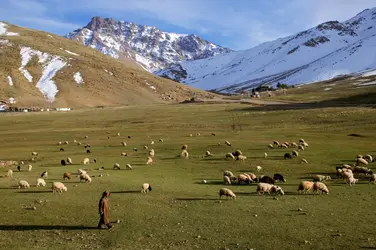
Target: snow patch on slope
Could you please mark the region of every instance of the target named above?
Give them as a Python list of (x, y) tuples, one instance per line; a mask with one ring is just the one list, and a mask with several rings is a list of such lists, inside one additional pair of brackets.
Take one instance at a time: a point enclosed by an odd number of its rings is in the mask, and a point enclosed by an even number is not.
[(41, 79), (38, 82), (36, 86), (45, 96), (49, 101), (53, 102), (58, 91), (57, 87), (55, 83), (52, 79), (60, 69), (64, 67), (66, 64), (66, 62), (62, 60), (62, 58), (58, 56), (52, 56), (52, 59), (43, 65), (44, 68), (43, 71)]
[(19, 36), (19, 34), (14, 32), (7, 32), (7, 29), (8, 25), (2, 22), (0, 22), (0, 35), (11, 36)]
[(11, 76), (6, 77), (8, 78), (8, 82), (10, 86), (13, 86), (13, 81)]
[(74, 79), (78, 85), (83, 84), (84, 82), (84, 81), (80, 72), (76, 72), (73, 77), (74, 77)]

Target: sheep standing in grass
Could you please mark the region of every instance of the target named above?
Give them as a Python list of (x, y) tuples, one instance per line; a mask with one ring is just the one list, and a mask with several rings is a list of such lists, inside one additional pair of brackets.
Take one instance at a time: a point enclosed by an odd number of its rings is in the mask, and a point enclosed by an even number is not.
[(277, 141), (275, 141), (272, 143), (278, 147), (280, 146), (280, 143)]
[(308, 163), (308, 161), (307, 160), (303, 158), (301, 161), (301, 163), (309, 164)]
[(264, 194), (265, 192), (269, 194), (272, 193), (277, 194), (284, 195), (284, 192), (281, 187), (274, 185), (273, 185), (266, 183), (259, 183), (257, 186), (256, 192), (259, 194)]
[(67, 141), (65, 141), (64, 144), (67, 145), (70, 143)]
[(150, 158), (154, 158), (155, 154), (155, 153), (154, 149), (150, 149), (149, 152), (149, 156)]
[(324, 183), (320, 182), (314, 182), (313, 188), (314, 192), (317, 192), (322, 193), (329, 194), (329, 191), (327, 187)]
[(187, 150), (188, 149), (188, 145), (186, 144), (184, 144), (181, 148), (181, 150)]
[(131, 165), (130, 164), (126, 164), (125, 169), (128, 170), (126, 169), (132, 170), (133, 169)]
[(121, 155), (122, 156), (124, 157), (128, 155), (127, 154), (126, 152), (122, 152)]
[(73, 164), (72, 159), (71, 158), (67, 158), (66, 162), (71, 165)]
[(45, 171), (41, 174), (41, 178), (43, 178), (48, 177), (48, 173), (49, 172)]
[(298, 189), (299, 194), (301, 192), (303, 192), (303, 193), (313, 190), (314, 182), (310, 181), (303, 181), (299, 184)]
[(370, 155), (368, 154), (363, 157), (363, 158), (369, 162), (369, 163), (373, 162), (373, 157)]
[(52, 185), (52, 189), (53, 193), (57, 192), (61, 192), (65, 191), (66, 193), (67, 189), (67, 188), (63, 183), (59, 182), (53, 182)]
[(372, 174), (371, 178), (370, 179), (370, 183), (376, 184), (376, 174)]
[(234, 161), (235, 157), (232, 153), (227, 153), (225, 157), (227, 159), (233, 159)]
[(13, 170), (9, 169), (7, 172), (7, 175), (5, 176), (9, 177), (13, 177)]
[(298, 144), (294, 142), (292, 142), (291, 145), (291, 147), (293, 147), (297, 148), (298, 146)]
[(238, 184), (242, 184), (243, 183), (247, 184), (251, 184), (252, 181), (250, 177), (248, 176), (250, 175), (240, 174), (238, 177)]
[(261, 182), (259, 183), (263, 183), (274, 184), (274, 179), (268, 176), (262, 176), (259, 181)]
[(358, 179), (357, 179), (352, 176), (350, 178), (346, 178), (346, 183), (350, 185), (351, 186), (352, 185), (356, 185), (354, 184), (360, 180)]
[(280, 174), (276, 173), (273, 177), (274, 181), (275, 182), (279, 181), (286, 182), (286, 180), (284, 176)]
[(115, 163), (113, 167), (114, 170), (120, 170), (120, 164), (119, 163)]
[(300, 156), (299, 155), (298, 151), (294, 150), (292, 152), (292, 156), (296, 157)]
[(284, 155), (284, 159), (292, 159), (292, 155), (289, 153), (285, 153)]
[(38, 177), (36, 186), (38, 187), (42, 186), (45, 187), (46, 185), (46, 183), (44, 179), (40, 178), (39, 179)]
[(224, 176), (224, 184), (227, 185), (231, 185), (231, 181), (230, 177), (226, 176)]
[(28, 170), (30, 173), (32, 169), (32, 165), (28, 165)]
[(24, 180), (21, 180), (17, 183), (19, 184), (18, 188), (22, 188), (25, 189), (30, 188), (30, 186), (28, 182)]
[(304, 149), (305, 149), (303, 145), (299, 145), (298, 147), (298, 151), (304, 151)]
[(213, 156), (210, 151), (206, 151), (205, 155), (206, 157)]
[(235, 175), (231, 172), (232, 171), (227, 170), (225, 171), (224, 172), (224, 176), (226, 176), (231, 177)]
[(264, 158), (267, 158), (268, 155), (265, 151), (264, 156)]
[(63, 158), (61, 161), (61, 165), (64, 166), (66, 165), (66, 162)]
[(231, 143), (229, 141), (225, 141), (225, 145), (230, 146), (231, 146)]
[(78, 173), (79, 175), (84, 174), (88, 173), (86, 171), (82, 169), (78, 169)]
[(308, 147), (309, 146), (308, 143), (304, 142), (301, 144), (303, 147)]
[(152, 165), (153, 163), (153, 158), (149, 156), (147, 159), (146, 165), (147, 164), (148, 165)]
[(239, 155), (236, 159), (237, 160), (245, 161), (247, 158), (247, 157), (243, 155)]
[(236, 199), (236, 195), (233, 192), (233, 191), (227, 188), (221, 188), (219, 191), (219, 198), (221, 199), (222, 196), (226, 196), (226, 198), (230, 197), (231, 198), (234, 200)]
[(71, 178), (71, 174), (69, 172), (65, 172), (63, 175), (63, 179), (66, 180), (66, 179), (70, 180)]
[(121, 142), (121, 145), (125, 147), (126, 146), (126, 142)]
[(261, 166), (257, 166), (256, 169), (259, 173), (262, 169), (262, 167)]
[(268, 147), (269, 149), (273, 149), (275, 147), (271, 144), (269, 144)]
[(182, 150), (181, 155), (182, 158), (188, 159), (189, 158), (189, 154), (187, 150)]
[(80, 175), (80, 183), (82, 179), (83, 180), (86, 182), (90, 182), (89, 183), (92, 181), (90, 176), (86, 173), (84, 173)]
[(32, 152), (31, 155), (34, 156), (38, 156), (38, 153), (36, 152)]
[(88, 165), (90, 163), (90, 159), (88, 158), (84, 158), (83, 163), (84, 165)]
[(318, 182), (325, 182), (327, 180), (331, 180), (331, 177), (329, 176), (319, 175), (317, 175), (313, 177), (313, 181)]
[(152, 191), (151, 185), (148, 183), (144, 183), (142, 186), (141, 193), (145, 193), (151, 191)]
[(363, 158), (357, 158), (357, 162), (356, 160), (357, 165), (368, 165), (368, 161)]

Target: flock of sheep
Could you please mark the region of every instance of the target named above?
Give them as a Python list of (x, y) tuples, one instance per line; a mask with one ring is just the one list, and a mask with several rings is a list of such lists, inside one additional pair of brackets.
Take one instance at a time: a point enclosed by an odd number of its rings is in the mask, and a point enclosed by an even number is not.
[[(277, 194), (284, 195), (284, 192), (280, 186), (275, 185), (276, 182), (287, 182), (284, 176), (278, 173), (274, 174), (273, 178), (271, 177), (262, 175), (258, 177), (253, 173), (245, 173), (239, 174), (237, 178), (230, 170), (224, 171), (223, 180), (225, 185), (258, 183), (256, 190), (257, 194), (262, 194), (266, 193), (271, 194)], [(345, 164), (336, 168), (336, 173), (338, 177), (342, 177), (345, 181), (346, 184), (354, 185), (359, 180), (354, 177), (354, 174), (362, 174), (370, 176), (370, 183), (376, 184), (376, 174), (374, 174), (372, 170), (362, 165), (367, 165), (376, 160), (370, 155), (368, 154), (364, 156), (360, 155), (357, 156), (355, 164)], [(315, 175), (312, 181), (302, 181), (299, 183), (297, 191), (305, 193), (311, 191), (315, 193), (320, 193), (329, 194), (329, 190), (324, 182), (331, 180), (333, 179), (329, 176), (321, 175)], [(276, 147), (281, 148), (296, 148), (290, 154), (289, 152), (284, 154), (284, 159), (291, 159), (299, 156), (299, 151), (304, 151), (309, 145), (304, 139), (300, 139), (298, 144), (294, 142), (290, 143), (286, 142), (280, 144), (278, 141), (274, 141), (273, 144), (269, 144), (267, 148), (272, 149)], [(245, 160), (246, 158), (239, 149), (234, 152), (225, 154), (226, 159)], [(236, 200), (236, 194), (231, 190), (227, 188), (221, 188), (219, 192), (219, 197), (226, 196)], [(300, 162), (307, 164), (307, 160), (303, 158)], [(263, 169), (258, 165), (255, 170), (260, 171)], [(225, 145), (232, 145), (226, 141)], [(263, 154), (267, 157), (267, 153)]]

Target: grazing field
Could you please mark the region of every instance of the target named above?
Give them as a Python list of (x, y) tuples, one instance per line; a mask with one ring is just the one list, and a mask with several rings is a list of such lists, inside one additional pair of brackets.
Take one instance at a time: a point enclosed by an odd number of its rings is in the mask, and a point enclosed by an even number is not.
[[(1, 218), (0, 227), (0, 249), (248, 249), (348, 249), (376, 248), (376, 238), (374, 233), (376, 185), (368, 184), (370, 177), (360, 176), (360, 181), (354, 186), (346, 185), (342, 179), (336, 179), (335, 166), (347, 163), (355, 163), (357, 153), (376, 155), (376, 108), (323, 108), (291, 110), (269, 110), (248, 105), (234, 104), (194, 104), (162, 105), (80, 110), (64, 113), (0, 114), (0, 160), (26, 160), (19, 173), (13, 166), (13, 177), (25, 180), (32, 185), (30, 189), (17, 189), (17, 180), (5, 177), (8, 168), (0, 169)], [(271, 195), (256, 195), (256, 184), (226, 186), (235, 192), (237, 199), (219, 200), (218, 191), (223, 185), (223, 170), (230, 170), (236, 175), (247, 172), (271, 176), (275, 173), (283, 174), (288, 182), (279, 184), (286, 194), (275, 199)], [(315, 174), (330, 174), (334, 180), (326, 182), (330, 191), (330, 195), (297, 194), (297, 187), (301, 180), (311, 180)], [(110, 190), (110, 221), (121, 220), (110, 230), (96, 230), (99, 217), (97, 208), (101, 193), (105, 190)], [(302, 137), (310, 146), (296, 158), (284, 160), (283, 155), (293, 149), (268, 149), (267, 145), (275, 141), (297, 142)], [(77, 173), (78, 168), (88, 168), (90, 175), (104, 174), (104, 177), (93, 177), (91, 183), (79, 183), (79, 177), (75, 175), (71, 180), (64, 181), (63, 172)], [(225, 154), (240, 149), (247, 158), (244, 162), (223, 159)], [(61, 193), (52, 193), (51, 186), (52, 181), (63, 181), (69, 191)], [(153, 166), (146, 166), (148, 150), (143, 149), (144, 144), (155, 149), (156, 154)], [(37, 177), (47, 169), (47, 187), (35, 187)], [(30, 173), (26, 170), (33, 151), (40, 153)], [(182, 144), (188, 144), (189, 159), (178, 158)], [(149, 182), (154, 190), (148, 193), (140, 193), (143, 182)], [(96, 158), (98, 162), (85, 166), (81, 163), (85, 157)], [(60, 160), (72, 157), (73, 165), (61, 166)], [(91, 154), (86, 155), (85, 143), (91, 143)], [(115, 162), (120, 164), (121, 170), (112, 170)], [(124, 170), (127, 163), (132, 164), (133, 170)], [(69, 141), (69, 145), (56, 145), (60, 141)], [(301, 158), (306, 158), (309, 164), (301, 164)], [(376, 163), (370, 163), (369, 168), (376, 169)], [(73, 143), (73, 139), (83, 143), (79, 146)], [(205, 157), (207, 149), (214, 155)], [(231, 147), (224, 144), (225, 140), (231, 141)], [(256, 172), (256, 166), (262, 166), (261, 172)], [(121, 157), (121, 152), (127, 152), (129, 156)], [(121, 145), (122, 140), (128, 143), (125, 147)], [(95, 170), (103, 166), (104, 170)], [(264, 158), (265, 151), (269, 156)]]

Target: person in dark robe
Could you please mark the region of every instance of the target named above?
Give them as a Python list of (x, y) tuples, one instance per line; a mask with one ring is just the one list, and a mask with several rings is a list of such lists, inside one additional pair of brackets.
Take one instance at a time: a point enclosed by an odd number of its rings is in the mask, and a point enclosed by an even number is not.
[(100, 220), (98, 226), (99, 229), (103, 228), (103, 225), (106, 225), (109, 230), (112, 226), (110, 223), (109, 216), (109, 200), (110, 192), (108, 191), (104, 191), (102, 195), (102, 197), (99, 202), (99, 208)]

